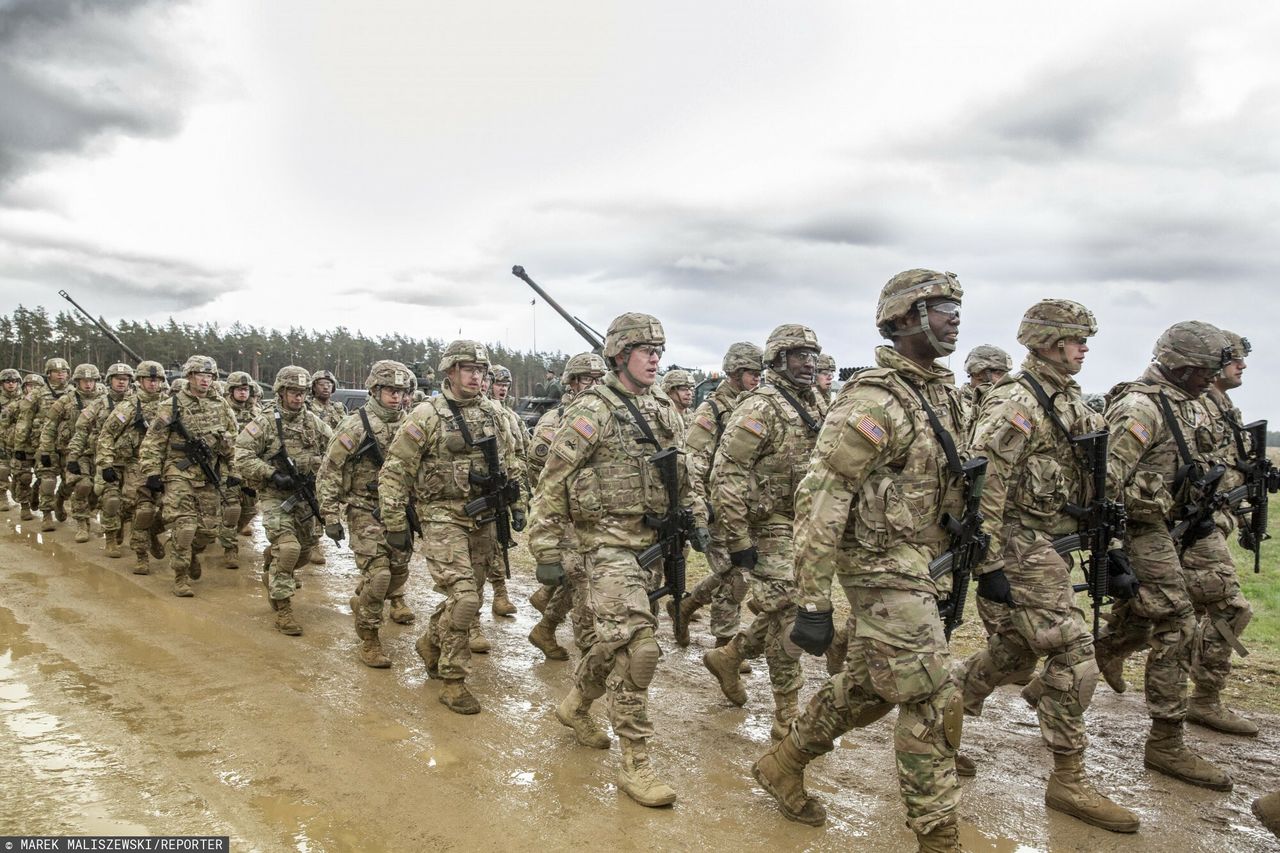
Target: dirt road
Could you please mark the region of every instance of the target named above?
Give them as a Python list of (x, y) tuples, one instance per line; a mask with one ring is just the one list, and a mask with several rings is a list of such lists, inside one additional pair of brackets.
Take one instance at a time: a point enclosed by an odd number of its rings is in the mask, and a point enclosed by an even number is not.
[[(846, 737), (835, 752), (811, 765), (808, 787), (825, 801), (833, 819), (821, 830), (786, 822), (750, 777), (749, 765), (768, 746), (771, 698), (762, 665), (748, 678), (749, 707), (731, 708), (699, 663), (709, 643), (704, 622), (695, 626), (695, 646), (678, 650), (664, 628), (666, 655), (652, 692), (655, 764), (681, 797), (671, 810), (639, 808), (614, 788), (615, 755), (579, 747), (549, 713), (567, 687), (571, 664), (546, 662), (525, 640), (535, 614), (524, 602), (532, 588), (530, 564), (519, 559), (514, 586), (521, 612), (515, 619), (482, 618), (495, 652), (477, 658), (472, 688), (485, 710), (463, 718), (444, 710), (412, 647), (421, 629), (391, 625), (383, 632), (394, 669), (371, 671), (358, 662), (348, 606), (355, 570), (345, 550), (331, 550), (327, 566), (307, 569), (295, 608), (307, 633), (292, 639), (273, 631), (255, 554), (236, 571), (207, 567), (194, 599), (173, 598), (167, 573), (133, 577), (127, 560), (106, 560), (99, 539), (77, 546), (68, 527), (44, 536), (15, 521), (12, 513), (0, 528), (0, 833), (230, 834), (235, 849), (321, 851), (554, 849), (595, 844), (616, 849), (914, 849), (898, 797), (890, 744), (892, 717)], [(981, 762), (979, 777), (965, 785), (962, 840), (972, 850), (1277, 850), (1248, 809), (1262, 787), (1279, 785), (1280, 717), (1258, 714), (1264, 735), (1255, 740), (1232, 739), (1192, 728), (1192, 741), (1235, 774), (1235, 791), (1224, 795), (1184, 785), (1142, 769), (1141, 750), (1147, 724), (1140, 693), (1117, 696), (1102, 686), (1090, 714), (1090, 765), (1100, 783), (1143, 818), (1139, 836), (1119, 837), (1044, 810), (1041, 797), (1052, 761), (1040, 742), (1034, 715), (1010, 688), (991, 699), (984, 719), (966, 724), (966, 750)], [(410, 598), (422, 622), (434, 600), (416, 561)], [(823, 677), (819, 660), (806, 658), (809, 694)]]

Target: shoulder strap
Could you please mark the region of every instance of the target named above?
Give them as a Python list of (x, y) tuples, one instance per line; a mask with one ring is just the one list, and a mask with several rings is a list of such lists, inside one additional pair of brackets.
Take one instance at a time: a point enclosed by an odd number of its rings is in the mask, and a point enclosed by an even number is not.
[(720, 408), (713, 399), (708, 398), (707, 402), (711, 410), (716, 427), (716, 444), (718, 445), (722, 439), (725, 426), (723, 418), (725, 413)]
[(1054, 396), (1049, 396), (1036, 378), (1029, 371), (1024, 371), (1019, 378), (1026, 383), (1053, 424), (1062, 434), (1070, 446), (1073, 439), (1072, 435), (1060, 419), (1054, 407), (1054, 401), (1061, 392), (1055, 392)]
[(174, 429), (180, 421), (180, 413), (177, 398), (177, 392), (171, 396), (172, 410), (172, 418), (169, 425), (169, 429)]
[(281, 450), (284, 450), (285, 446), (285, 438), (283, 429), (282, 416), (280, 409), (277, 407), (274, 412), (274, 419), (278, 438)]
[(946, 457), (949, 470), (954, 474), (961, 474), (962, 466), (956, 448), (954, 440), (947, 430), (942, 426), (935, 413), (918, 387), (910, 382), (904, 382), (914, 393), (923, 408), (932, 429)]
[(817, 422), (800, 403), (781, 383), (772, 385), (799, 416), (809, 431), (815, 434), (820, 431), (820, 426)]
[(1239, 457), (1243, 459), (1249, 455), (1245, 448), (1240, 424), (1237, 422), (1232, 413), (1222, 406), (1212, 394), (1208, 394), (1207, 396), (1218, 410), (1221, 416), (1231, 429), (1234, 441), (1236, 445)]
[(444, 395), (444, 400), (450, 411), (455, 423), (462, 435), (465, 444), (468, 448), (473, 446), (474, 443), (471, 434), (461, 413), (460, 408), (455, 401)]
[(651, 443), (656, 449), (661, 447), (645, 418), (631, 399), (626, 395), (617, 393), (607, 388), (600, 388), (601, 393), (606, 391), (621, 402), (629, 411), (643, 435), (642, 442)]
[(1188, 445), (1167, 397), (1162, 390), (1158, 395), (1162, 413), (1176, 443), (1180, 457), (1185, 465), (1195, 464), (1191, 456)]

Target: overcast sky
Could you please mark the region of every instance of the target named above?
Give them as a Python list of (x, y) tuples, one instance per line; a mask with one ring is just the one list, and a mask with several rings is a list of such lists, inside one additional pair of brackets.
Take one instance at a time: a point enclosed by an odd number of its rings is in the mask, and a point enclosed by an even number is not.
[(153, 2), (142, 0), (0, 0), (0, 297), (6, 310), (19, 303), (60, 308), (59, 287), (109, 318), (212, 320), (498, 340), (520, 348), (540, 349), (582, 350), (576, 336), (509, 271), (517, 263), (597, 329), (623, 310), (650, 310), (666, 324), (670, 362), (712, 368), (731, 340), (762, 340), (778, 322), (807, 322), (842, 365), (867, 364), (877, 339), (872, 318), (877, 291), (895, 271), (919, 266), (956, 271), (966, 289), (956, 370), (972, 345), (995, 342), (1021, 357), (1013, 337), (1021, 311), (1043, 296), (1075, 298), (1093, 308), (1102, 326), (1080, 381), (1090, 391), (1139, 374), (1160, 331), (1177, 320), (1204, 319), (1247, 335), (1257, 348), (1238, 398), (1248, 417), (1280, 416), (1265, 390), (1280, 363), (1273, 280), (1280, 269), (1280, 6), (1274, 3), (1001, 3), (487, 2), (312, 0)]

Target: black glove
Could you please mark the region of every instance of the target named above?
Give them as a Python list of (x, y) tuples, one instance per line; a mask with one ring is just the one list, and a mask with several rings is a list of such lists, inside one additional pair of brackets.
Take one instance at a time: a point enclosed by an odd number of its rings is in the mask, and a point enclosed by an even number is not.
[(162, 493), (164, 490), (164, 485), (163, 478), (159, 475), (151, 475), (146, 478), (146, 487), (153, 495)]
[(228, 476), (225, 481), (225, 485), (229, 488), (239, 487), (242, 483), (241, 479), (233, 476)]
[(18, 450), (13, 453), (14, 458), (19, 461), (27, 461), (27, 455), (25, 451)]
[(537, 563), (535, 574), (537, 579), (541, 584), (548, 585), (558, 585), (564, 582), (565, 576), (562, 564), (559, 562), (546, 564)]
[(39, 458), (39, 462), (41, 467), (46, 468), (52, 467), (52, 460), (50, 455), (46, 454), (41, 454)]
[(325, 535), (336, 543), (341, 543), (345, 534), (342, 524), (337, 522), (331, 522), (325, 525)]
[(1009, 582), (1002, 568), (978, 576), (978, 596), (987, 600), (1012, 606), (1015, 604), (1012, 596)]
[(694, 550), (703, 553), (710, 547), (710, 533), (708, 528), (699, 526), (694, 529), (689, 537), (689, 541)]
[(824, 655), (834, 638), (833, 611), (829, 609), (812, 611), (799, 608), (789, 637), (794, 644), (815, 657)]
[(385, 540), (389, 547), (401, 552), (407, 552), (412, 550), (412, 534), (407, 530), (402, 531), (387, 531), (385, 535)]
[(526, 526), (526, 515), (522, 510), (513, 508), (511, 511), (511, 526), (514, 531), (519, 532), (523, 531)]
[(271, 477), (271, 482), (274, 487), (281, 491), (290, 491), (296, 489), (296, 484), (294, 478), (289, 475), (279, 471), (273, 471)]
[(101, 474), (102, 478), (105, 483), (115, 483), (119, 481), (119, 475), (113, 467), (107, 467), (102, 469)]
[(66, 468), (67, 472), (74, 475), (81, 475), (82, 473), (81, 466), (77, 460), (67, 462)]
[(1108, 584), (1111, 595), (1118, 600), (1127, 600), (1136, 597), (1138, 588), (1140, 584), (1132, 568), (1127, 554), (1119, 549), (1113, 549), (1108, 552)]
[(742, 568), (748, 571), (753, 570), (758, 561), (758, 553), (757, 549), (754, 545), (745, 549), (729, 553), (730, 561), (733, 566)]
[(257, 495), (257, 490), (246, 486), (242, 486), (241, 493), (251, 499), (256, 499)]

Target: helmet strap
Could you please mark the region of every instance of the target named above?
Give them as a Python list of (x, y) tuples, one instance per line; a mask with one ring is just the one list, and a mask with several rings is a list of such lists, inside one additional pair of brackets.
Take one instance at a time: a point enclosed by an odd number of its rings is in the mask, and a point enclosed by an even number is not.
[(934, 333), (928, 319), (928, 308), (924, 300), (918, 300), (915, 304), (918, 316), (918, 327), (903, 329), (896, 329), (891, 331), (892, 337), (906, 337), (923, 332), (930, 345), (938, 357), (944, 357), (954, 353), (957, 344), (940, 341)]

